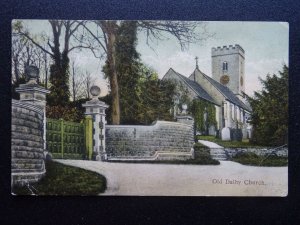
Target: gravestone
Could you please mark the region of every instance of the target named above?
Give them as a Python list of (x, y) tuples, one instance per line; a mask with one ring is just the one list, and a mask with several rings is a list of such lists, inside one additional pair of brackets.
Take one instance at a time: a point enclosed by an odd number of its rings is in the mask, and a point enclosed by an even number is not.
[(242, 135), (242, 130), (240, 129), (230, 129), (230, 136), (232, 141), (242, 141), (243, 133)]
[(230, 133), (230, 128), (226, 127), (224, 127), (221, 132), (221, 136), (223, 141), (227, 141), (231, 140)]
[(209, 132), (208, 130), (209, 134), (210, 135), (215, 136), (216, 134), (216, 130), (214, 125), (210, 125), (212, 126), (209, 126)]
[(242, 129), (243, 139), (247, 139), (248, 138), (247, 129), (248, 128), (244, 128)]

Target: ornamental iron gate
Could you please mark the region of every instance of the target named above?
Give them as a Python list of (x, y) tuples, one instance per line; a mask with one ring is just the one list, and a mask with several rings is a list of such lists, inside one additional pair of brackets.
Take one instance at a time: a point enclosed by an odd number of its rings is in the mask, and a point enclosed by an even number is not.
[(47, 118), (46, 127), (47, 132), (46, 133), (46, 147), (47, 151), (51, 154), (53, 158), (66, 159), (91, 159), (92, 153), (92, 118), (87, 116), (83, 121), (79, 123), (66, 121), (62, 119), (56, 120)]

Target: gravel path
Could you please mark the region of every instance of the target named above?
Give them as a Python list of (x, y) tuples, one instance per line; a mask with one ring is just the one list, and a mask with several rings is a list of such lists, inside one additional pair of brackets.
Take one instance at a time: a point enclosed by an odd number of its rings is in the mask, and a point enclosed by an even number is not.
[(97, 172), (104, 175), (107, 179), (107, 191), (102, 195), (122, 195), (145, 196), (240, 196), (286, 196), (288, 188), (288, 167), (260, 167), (246, 166), (230, 161), (221, 161), (221, 164), (216, 166), (212, 165), (207, 165), (203, 166), (197, 165), (183, 165), (149, 164), (121, 163), (76, 160), (54, 160), (64, 164), (78, 167)]

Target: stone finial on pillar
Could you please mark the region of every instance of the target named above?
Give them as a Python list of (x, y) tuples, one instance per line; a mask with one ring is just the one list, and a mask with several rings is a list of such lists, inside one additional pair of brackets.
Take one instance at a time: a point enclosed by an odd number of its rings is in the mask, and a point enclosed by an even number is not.
[(45, 109), (46, 103), (46, 94), (50, 93), (50, 91), (38, 85), (37, 80), (39, 76), (39, 69), (36, 67), (31, 65), (26, 67), (25, 71), (25, 75), (28, 81), (26, 84), (21, 84), (17, 89), (16, 87), (16, 92), (20, 93), (20, 101), (25, 101), (34, 105), (39, 106), (44, 109)]
[(187, 104), (182, 104), (182, 110), (181, 114), (184, 115), (188, 114), (187, 113)]
[(26, 84), (21, 84), (16, 90), (20, 95), (20, 101), (35, 105), (36, 106), (40, 107), (43, 111), (44, 113), (43, 128), (44, 150), (46, 149), (46, 94), (50, 93), (50, 91), (38, 85), (37, 80), (39, 77), (39, 70), (36, 66), (30, 65), (25, 68), (25, 75), (27, 79), (28, 80)]
[(101, 91), (99, 87), (97, 86), (93, 86), (90, 88), (90, 92), (92, 96), (92, 100), (88, 101), (82, 105), (85, 109), (85, 115), (91, 115), (93, 120), (93, 158), (98, 161), (101, 160), (105, 160), (107, 159), (107, 155), (105, 149), (105, 134), (106, 116), (105, 111), (109, 106), (107, 105), (103, 102), (98, 99), (98, 95), (99, 96)]

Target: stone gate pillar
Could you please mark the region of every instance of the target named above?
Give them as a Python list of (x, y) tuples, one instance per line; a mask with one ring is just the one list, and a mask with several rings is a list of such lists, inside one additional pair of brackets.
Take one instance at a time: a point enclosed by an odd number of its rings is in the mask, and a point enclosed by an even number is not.
[(105, 102), (99, 101), (98, 96), (99, 96), (101, 91), (99, 87), (97, 86), (92, 86), (90, 90), (90, 92), (92, 96), (92, 100), (88, 101), (84, 104), (81, 106), (85, 107), (85, 115), (90, 115), (92, 116), (93, 124), (93, 154), (92, 158), (98, 161), (101, 160), (105, 160), (107, 159), (107, 155), (105, 149), (105, 136), (106, 116), (105, 111), (109, 106), (104, 103)]
[(25, 84), (21, 84), (17, 89), (16, 87), (16, 92), (20, 93), (20, 101), (35, 105), (36, 106), (40, 107), (43, 111), (44, 115), (43, 124), (43, 136), (44, 144), (43, 142), (44, 150), (46, 149), (46, 94), (50, 93), (50, 91), (38, 85), (37, 80), (39, 76), (39, 69), (36, 67), (31, 65), (26, 67), (25, 72), (26, 77), (29, 81)]

